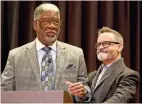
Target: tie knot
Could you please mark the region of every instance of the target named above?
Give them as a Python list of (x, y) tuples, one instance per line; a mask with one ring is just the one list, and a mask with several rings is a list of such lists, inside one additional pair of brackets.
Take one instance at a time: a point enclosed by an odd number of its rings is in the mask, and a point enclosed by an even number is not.
[(107, 69), (107, 65), (102, 65), (100, 69), (101, 69), (102, 72), (103, 69)]
[(104, 65), (103, 68), (107, 69), (107, 65)]
[(49, 53), (51, 49), (50, 47), (45, 47), (41, 49), (47, 53)]

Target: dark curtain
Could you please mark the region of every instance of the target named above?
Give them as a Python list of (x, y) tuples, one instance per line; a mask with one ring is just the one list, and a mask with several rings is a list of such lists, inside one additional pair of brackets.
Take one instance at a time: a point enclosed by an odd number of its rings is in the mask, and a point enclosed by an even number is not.
[[(33, 20), (33, 13), (35, 8), (42, 3), (46, 2), (50, 2), (58, 6), (60, 10), (62, 23), (61, 29), (60, 36), (58, 40), (77, 46), (83, 49), (86, 62), (88, 70), (88, 73), (92, 71), (97, 69), (100, 63), (97, 59), (96, 55), (96, 51), (94, 47), (97, 37), (97, 30), (103, 26), (107, 26), (114, 29), (122, 34), (124, 38), (124, 49), (122, 55), (125, 60), (126, 65), (136, 71), (138, 71), (141, 75), (140, 68), (140, 16), (141, 10), (140, 12), (141, 1), (1, 1), (1, 45), (2, 43), (1, 50), (1, 72), (3, 71), (7, 60), (9, 50), (17, 47), (27, 43), (34, 40), (36, 36), (32, 26)], [(138, 89), (137, 93), (136, 102), (142, 102), (142, 96), (140, 101), (140, 85)]]

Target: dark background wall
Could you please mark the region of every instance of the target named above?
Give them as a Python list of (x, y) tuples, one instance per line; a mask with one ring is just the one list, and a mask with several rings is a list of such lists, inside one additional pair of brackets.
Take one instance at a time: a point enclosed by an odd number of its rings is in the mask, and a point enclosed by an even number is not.
[[(58, 6), (60, 10), (62, 23), (60, 36), (59, 40), (82, 48), (83, 49), (86, 62), (88, 70), (88, 73), (92, 71), (97, 69), (100, 63), (97, 59), (96, 55), (96, 51), (94, 47), (97, 37), (97, 30), (103, 26), (107, 26), (114, 29), (122, 34), (124, 38), (124, 49), (122, 55), (125, 60), (127, 66), (137, 71), (141, 74), (140, 68), (140, 15), (141, 11), (140, 6), (141, 6), (140, 1), (1, 1), (1, 68), (3, 72), (7, 59), (9, 50), (17, 47), (27, 43), (34, 40), (36, 36), (35, 32), (34, 32), (32, 24), (33, 20), (33, 13), (35, 8), (42, 3), (46, 2), (50, 2)], [(137, 102), (142, 102), (140, 99), (140, 85), (137, 92)]]

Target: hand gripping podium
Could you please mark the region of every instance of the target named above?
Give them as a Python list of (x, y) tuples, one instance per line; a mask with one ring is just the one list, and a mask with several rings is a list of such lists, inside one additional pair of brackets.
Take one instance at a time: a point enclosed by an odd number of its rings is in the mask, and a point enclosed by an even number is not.
[(73, 103), (73, 100), (70, 94), (67, 92), (59, 90), (55, 90), (53, 91), (2, 91), (1, 94), (1, 103)]

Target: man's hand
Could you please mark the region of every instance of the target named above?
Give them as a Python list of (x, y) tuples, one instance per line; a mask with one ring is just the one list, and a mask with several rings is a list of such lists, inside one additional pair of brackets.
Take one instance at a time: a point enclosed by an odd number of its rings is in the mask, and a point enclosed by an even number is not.
[(84, 97), (84, 96), (86, 92), (86, 90), (83, 84), (81, 83), (83, 82), (70, 83), (72, 82), (66, 81), (66, 85), (67, 84), (69, 88), (68, 89), (69, 93), (70, 93), (81, 98)]

